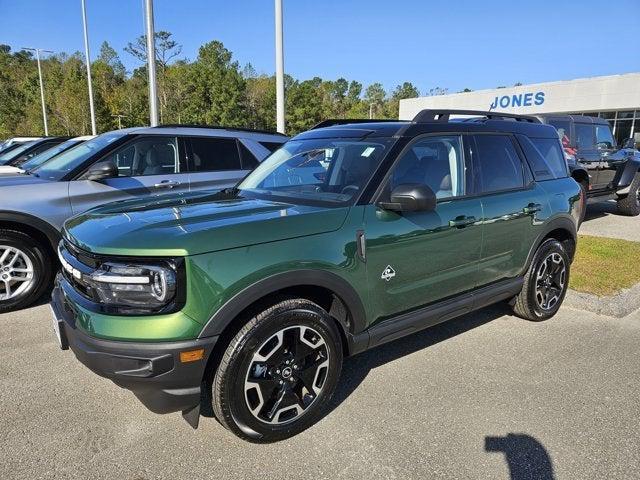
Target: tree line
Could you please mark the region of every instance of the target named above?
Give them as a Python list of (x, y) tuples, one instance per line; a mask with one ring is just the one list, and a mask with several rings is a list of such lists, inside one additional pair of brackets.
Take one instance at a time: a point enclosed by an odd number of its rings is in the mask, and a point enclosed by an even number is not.
[[(251, 65), (241, 66), (219, 40), (201, 45), (196, 60), (190, 61), (182, 57), (182, 48), (169, 32), (156, 32), (156, 51), (159, 117), (161, 124), (183, 123), (246, 127), (276, 131), (276, 88), (274, 75), (258, 74)], [(317, 77), (307, 80), (298, 80), (285, 75), (287, 134), (293, 134), (302, 131), (327, 118), (368, 118), (370, 114), (375, 118), (398, 118), (399, 99), (419, 96), (420, 92), (411, 82), (404, 82), (388, 93), (379, 82), (365, 87), (360, 82), (343, 78), (328, 80)], [(133, 126), (149, 125), (145, 37), (141, 36), (123, 50), (134, 57), (140, 66), (128, 73), (118, 53), (106, 41), (102, 45), (98, 56), (92, 63), (92, 76), (98, 132)], [(0, 45), (0, 138), (22, 135), (43, 135), (43, 129), (37, 65), (33, 53), (22, 50), (13, 52), (8, 45)], [(44, 80), (49, 131), (51, 135), (82, 135), (91, 133), (86, 76), (83, 56), (78, 52), (71, 54), (61, 53), (41, 60)], [(427, 94), (443, 94), (447, 89), (430, 89)]]

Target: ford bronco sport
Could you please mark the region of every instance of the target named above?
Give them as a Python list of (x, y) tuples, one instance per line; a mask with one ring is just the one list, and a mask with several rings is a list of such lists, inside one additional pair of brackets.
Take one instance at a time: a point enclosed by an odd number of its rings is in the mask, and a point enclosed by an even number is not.
[(218, 420), (236, 435), (254, 442), (274, 441), (294, 435), (318, 421), (330, 401), (339, 378), (343, 358), (496, 302), (509, 301), (517, 315), (532, 321), (547, 320), (557, 312), (566, 293), (583, 201), (580, 187), (569, 175), (556, 130), (531, 117), (483, 112), (484, 122), (464, 123), (449, 121), (453, 114), (478, 115), (476, 111), (423, 111), (412, 121), (328, 121), (288, 141), (235, 187), (213, 194), (197, 193), (108, 205), (67, 220), (58, 252), (63, 267), (52, 297), (53, 327), (62, 348), (71, 348), (80, 361), (95, 372), (130, 390), (153, 412), (179, 411), (195, 429), (202, 411), (213, 411)]

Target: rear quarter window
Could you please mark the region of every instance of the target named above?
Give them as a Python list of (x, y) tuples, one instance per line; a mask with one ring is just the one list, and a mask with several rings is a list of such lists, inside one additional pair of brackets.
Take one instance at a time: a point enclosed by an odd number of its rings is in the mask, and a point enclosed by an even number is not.
[(530, 138), (519, 134), (518, 140), (521, 145), (536, 181), (551, 180), (568, 176), (568, 168), (560, 142), (552, 138)]

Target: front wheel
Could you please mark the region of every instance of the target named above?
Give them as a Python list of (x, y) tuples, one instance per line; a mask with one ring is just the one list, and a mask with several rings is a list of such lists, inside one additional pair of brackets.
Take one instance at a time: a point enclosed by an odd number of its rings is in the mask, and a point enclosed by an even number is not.
[(0, 313), (27, 307), (41, 297), (50, 283), (52, 273), (51, 262), (46, 250), (29, 236), (22, 232), (0, 228)]
[(278, 303), (252, 318), (230, 342), (218, 367), (212, 374), (212, 406), (217, 419), (237, 436), (253, 442), (272, 442), (290, 437), (304, 430), (321, 418), (335, 390), (342, 364), (342, 343), (334, 321), (321, 307), (305, 299), (290, 299)]
[(632, 182), (630, 186), (629, 193), (624, 197), (618, 199), (617, 204), (619, 212), (625, 215), (632, 216), (636, 216), (640, 215), (640, 174), (637, 174)]
[(570, 268), (570, 261), (565, 249), (561, 243), (553, 238), (543, 242), (539, 247), (525, 275), (523, 287), (520, 293), (516, 298), (513, 308), (515, 314), (525, 319), (533, 321), (540, 321), (548, 319), (555, 315), (559, 309), (566, 294), (568, 288)]

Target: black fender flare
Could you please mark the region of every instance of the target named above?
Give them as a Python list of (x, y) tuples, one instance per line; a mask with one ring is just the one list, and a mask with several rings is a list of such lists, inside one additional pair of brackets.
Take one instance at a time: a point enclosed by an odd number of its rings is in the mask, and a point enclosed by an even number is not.
[(29, 214), (17, 212), (4, 211), (0, 211), (0, 223), (4, 221), (21, 224), (25, 225), (39, 231), (46, 236), (54, 252), (55, 252), (62, 237), (61, 232), (55, 227), (49, 223), (39, 218)]
[(585, 179), (587, 183), (587, 190), (590, 183), (589, 178), (588, 170), (585, 168), (581, 166), (577, 166), (571, 169), (571, 177), (579, 183), (581, 183), (581, 179)]
[(270, 294), (288, 287), (301, 286), (312, 286), (325, 288), (333, 292), (344, 304), (350, 313), (350, 324), (338, 319), (347, 338), (363, 331), (366, 327), (366, 316), (364, 306), (360, 297), (352, 286), (345, 280), (336, 274), (322, 270), (312, 270), (300, 269), (276, 274), (265, 278), (240, 291), (228, 301), (210, 317), (199, 336), (201, 338), (219, 335), (225, 330), (238, 315), (250, 305)]
[(617, 189), (624, 189), (630, 186), (633, 181), (635, 176), (640, 170), (640, 160), (630, 157), (626, 163), (623, 170), (617, 183)]
[(577, 246), (577, 228), (574, 219), (566, 214), (562, 216), (556, 217), (550, 220), (544, 225), (543, 230), (539, 232), (529, 251), (525, 265), (522, 274), (523, 275), (527, 272), (535, 254), (546, 237), (554, 230), (565, 230), (571, 237)]

